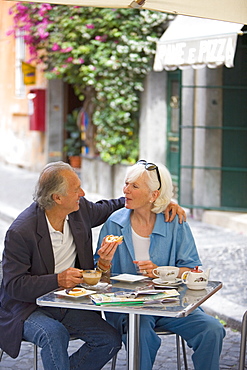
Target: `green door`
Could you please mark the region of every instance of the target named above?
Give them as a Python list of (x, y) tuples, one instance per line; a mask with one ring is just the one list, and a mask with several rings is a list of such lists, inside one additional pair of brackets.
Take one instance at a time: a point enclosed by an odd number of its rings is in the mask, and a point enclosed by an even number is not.
[(221, 206), (227, 208), (242, 209), (247, 208), (247, 35), (239, 36), (237, 51), (235, 58), (234, 68), (229, 69), (224, 67), (224, 78), (223, 85), (228, 88), (223, 89), (223, 125), (222, 148), (222, 179)]
[(168, 89), (167, 100), (168, 104), (167, 115), (168, 113), (167, 122), (167, 156), (166, 160), (167, 166), (171, 173), (173, 181), (175, 188), (178, 184), (179, 170), (179, 137), (180, 115), (180, 81), (181, 71), (177, 70), (172, 72), (168, 72)]

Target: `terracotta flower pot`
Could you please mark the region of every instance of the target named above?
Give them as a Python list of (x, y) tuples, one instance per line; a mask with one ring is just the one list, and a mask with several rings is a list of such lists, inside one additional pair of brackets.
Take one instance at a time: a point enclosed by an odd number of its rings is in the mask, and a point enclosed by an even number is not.
[(69, 161), (70, 165), (74, 168), (81, 168), (81, 160), (82, 160), (81, 156), (69, 156)]

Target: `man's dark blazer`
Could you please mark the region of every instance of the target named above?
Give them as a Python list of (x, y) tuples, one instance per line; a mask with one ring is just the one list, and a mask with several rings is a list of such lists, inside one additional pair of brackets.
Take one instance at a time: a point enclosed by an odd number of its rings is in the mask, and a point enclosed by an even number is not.
[[(2, 265), (3, 267), (3, 279), (0, 291), (0, 347), (8, 354), (15, 359), (18, 356), (22, 339), (23, 327), (23, 322), (37, 307), (35, 299), (42, 295), (58, 288), (57, 276), (54, 272), (54, 258), (50, 236), (44, 211), (35, 202), (22, 212), (12, 224), (6, 234)], [(103, 200), (95, 203), (87, 201), (83, 196), (80, 200), (80, 207), (78, 211), (69, 214), (69, 225), (75, 241), (77, 253), (76, 263), (76, 267), (83, 269), (92, 269), (94, 266), (92, 244), (92, 233), (91, 228), (98, 226), (105, 222), (110, 214), (124, 205), (124, 198), (112, 200)]]

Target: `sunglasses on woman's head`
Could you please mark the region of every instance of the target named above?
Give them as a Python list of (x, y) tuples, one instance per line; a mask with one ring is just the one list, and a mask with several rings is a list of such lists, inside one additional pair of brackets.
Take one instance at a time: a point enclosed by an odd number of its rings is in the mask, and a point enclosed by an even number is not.
[(159, 188), (156, 190), (160, 190), (161, 186), (161, 179), (159, 171), (157, 165), (153, 164), (155, 163), (150, 163), (145, 160), (139, 160), (138, 159), (137, 164), (141, 164), (145, 166), (145, 169), (149, 171), (156, 170), (157, 176), (159, 183)]

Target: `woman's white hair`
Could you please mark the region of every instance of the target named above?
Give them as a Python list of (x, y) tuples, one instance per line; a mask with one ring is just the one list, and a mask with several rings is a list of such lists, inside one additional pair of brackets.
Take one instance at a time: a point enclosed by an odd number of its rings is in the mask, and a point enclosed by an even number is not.
[[(151, 211), (157, 214), (163, 212), (171, 201), (173, 194), (173, 188), (171, 176), (169, 170), (164, 165), (159, 163), (160, 164), (156, 164), (160, 175), (161, 184), (161, 188), (159, 190), (160, 193), (156, 200), (153, 204)], [(128, 168), (126, 174), (125, 181), (130, 182), (135, 182), (142, 174), (146, 173), (147, 177), (147, 185), (151, 192), (157, 190), (160, 186), (157, 174), (157, 170), (146, 170), (144, 165), (141, 163), (136, 163), (136, 164)]]

